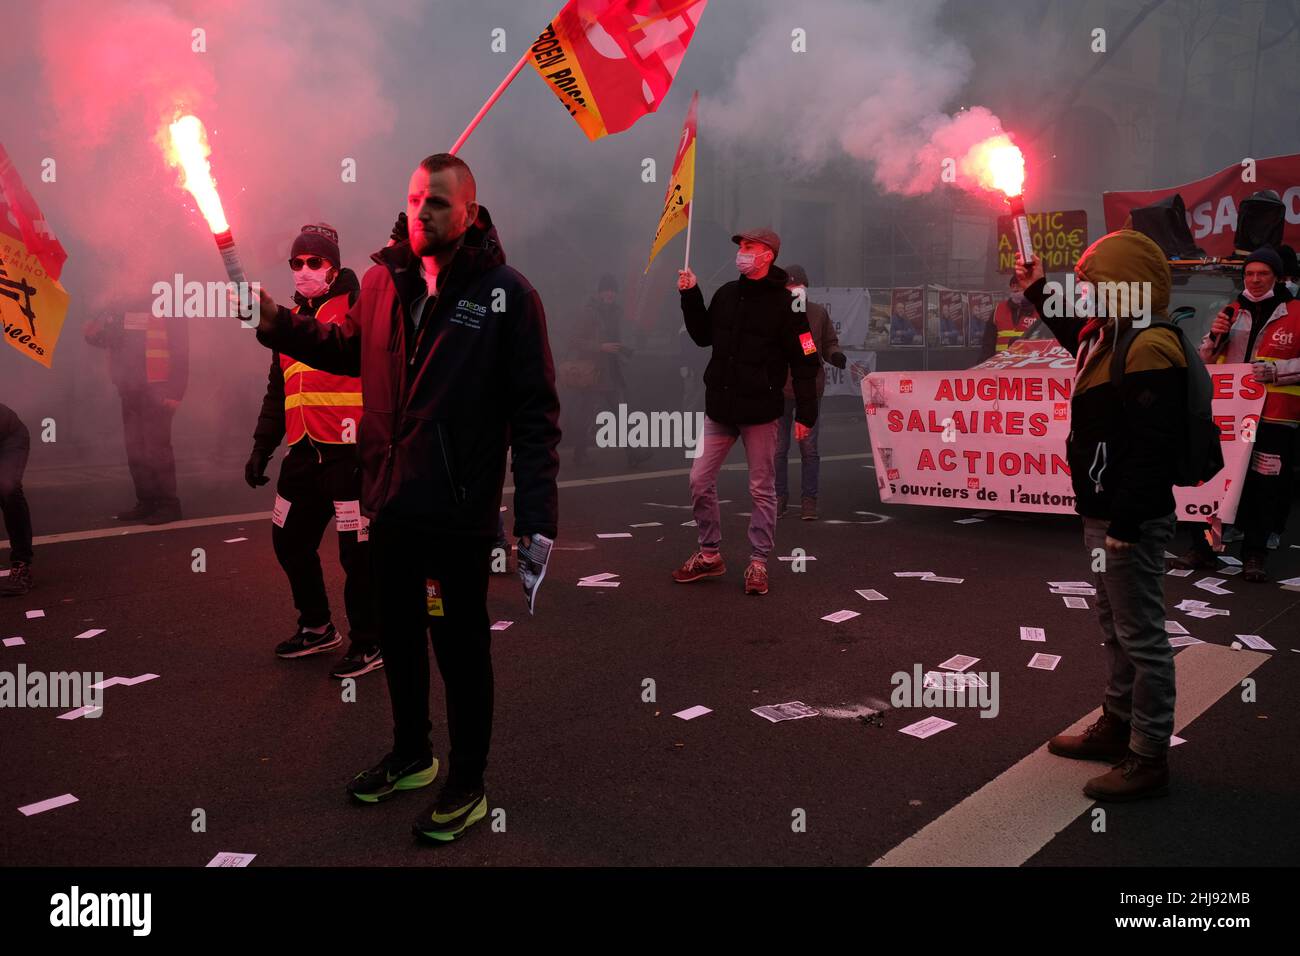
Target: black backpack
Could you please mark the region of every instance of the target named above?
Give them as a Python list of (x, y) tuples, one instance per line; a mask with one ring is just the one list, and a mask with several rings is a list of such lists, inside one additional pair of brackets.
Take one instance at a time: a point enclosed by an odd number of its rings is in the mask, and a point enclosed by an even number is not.
[(1148, 329), (1165, 328), (1177, 333), (1187, 364), (1187, 410), (1185, 439), (1174, 469), (1174, 484), (1183, 487), (1194, 487), (1210, 480), (1224, 467), (1221, 440), (1222, 431), (1212, 418), (1212, 386), (1206, 367), (1180, 327), (1168, 322), (1153, 322), (1143, 328), (1130, 327), (1116, 342), (1111, 360), (1110, 379), (1117, 390), (1121, 387), (1128, 351), (1140, 333)]

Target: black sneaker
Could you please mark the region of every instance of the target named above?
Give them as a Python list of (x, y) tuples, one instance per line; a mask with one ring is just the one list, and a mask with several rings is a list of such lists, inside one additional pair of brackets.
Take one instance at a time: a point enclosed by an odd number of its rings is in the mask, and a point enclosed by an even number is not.
[(325, 632), (317, 634), (300, 629), (293, 637), (277, 645), (275, 652), (278, 657), (288, 659), (303, 657), (329, 650), (342, 643), (342, 637), (331, 623)]
[(469, 827), (487, 815), (487, 803), (485, 793), (481, 788), (468, 791), (452, 788), (445, 783), (437, 800), (418, 817), (413, 826), (415, 836), (438, 843), (447, 843), (459, 838)]
[(347, 791), (352, 798), (363, 803), (377, 803), (390, 797), (398, 791), (418, 789), (430, 785), (436, 777), (439, 765), (436, 758), (426, 756), (410, 760), (396, 760), (391, 752), (376, 766), (355, 776), (347, 785)]
[(153, 502), (149, 502), (139, 501), (133, 508), (123, 511), (115, 516), (115, 520), (122, 521), (140, 521), (152, 514), (157, 510), (157, 505)]
[(382, 653), (378, 645), (353, 640), (347, 654), (331, 671), (331, 676), (340, 679), (360, 676), (384, 666)]
[(0, 580), (0, 596), (10, 597), (26, 595), (34, 587), (30, 562), (13, 561), (10, 567), (8, 576)]
[(183, 519), (183, 515), (180, 507), (179, 502), (168, 502), (161, 504), (153, 511), (144, 518), (144, 523), (150, 525), (157, 525), (175, 522)]

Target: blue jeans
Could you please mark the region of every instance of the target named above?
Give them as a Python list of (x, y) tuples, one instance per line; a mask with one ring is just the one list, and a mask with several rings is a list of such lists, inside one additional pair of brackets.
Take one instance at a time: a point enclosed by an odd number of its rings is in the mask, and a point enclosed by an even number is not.
[(706, 416), (703, 433), (699, 440), (699, 454), (691, 468), (690, 483), (700, 551), (716, 554), (721, 542), (721, 524), (717, 491), (717, 477), (728, 454), (737, 439), (742, 439), (747, 459), (750, 495), (753, 503), (749, 526), (751, 559), (765, 563), (772, 547), (776, 516), (776, 496), (773, 483), (773, 466), (778, 420), (761, 424), (736, 426), (719, 423)]
[[(1164, 580), (1164, 550), (1174, 535), (1175, 518), (1174, 514), (1141, 523), (1141, 540), (1129, 551), (1118, 555), (1105, 553), (1105, 571), (1094, 574), (1097, 594), (1095, 602), (1109, 668), (1104, 708), (1112, 717), (1131, 722), (1130, 749), (1146, 757), (1160, 757), (1166, 752), (1174, 726), (1176, 689), (1173, 653), (1165, 627)], [(1084, 518), (1084, 541), (1090, 557), (1104, 547), (1108, 520)]]
[[(775, 489), (778, 497), (788, 497), (788, 461), (795, 410), (794, 399), (785, 399), (785, 412), (779, 422), (775, 460)], [(801, 497), (812, 498), (818, 497), (820, 461), (818, 449), (818, 439), (821, 419), (820, 415), (807, 438), (799, 441), (801, 464)]]

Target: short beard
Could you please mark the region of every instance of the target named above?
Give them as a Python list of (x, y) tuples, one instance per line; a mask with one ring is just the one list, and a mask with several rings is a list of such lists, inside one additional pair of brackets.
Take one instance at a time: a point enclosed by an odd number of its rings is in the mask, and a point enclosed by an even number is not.
[(458, 246), (464, 238), (465, 233), (463, 232), (454, 238), (435, 244), (426, 234), (424, 238), (425, 244), (422, 249), (416, 250), (412, 247), (414, 254), (421, 258), (432, 257), (451, 250)]

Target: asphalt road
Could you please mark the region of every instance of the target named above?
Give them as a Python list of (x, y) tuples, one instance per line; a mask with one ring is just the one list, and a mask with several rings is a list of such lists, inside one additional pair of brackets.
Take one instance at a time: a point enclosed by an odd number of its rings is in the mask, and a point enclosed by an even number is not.
[[(390, 726), (383, 672), (359, 678), (353, 703), (328, 676), (334, 653), (285, 663), (271, 649), (293, 630), (294, 614), (264, 519), (47, 543), (38, 552), (39, 587), (28, 597), (0, 602), (0, 637), (23, 636), (25, 644), (0, 648), (0, 670), (90, 671), (146, 681), (107, 688), (100, 718), (61, 719), (51, 709), (0, 709), (0, 858), (8, 865), (202, 865), (222, 850), (257, 854), (253, 865), (869, 865), (951, 810), (959, 823), (967, 800), (1099, 704), (1105, 675), (1093, 611), (1067, 608), (1046, 582), (1090, 577), (1076, 519), (999, 516), (957, 525), (971, 510), (883, 506), (877, 498), (861, 420), (830, 422), (824, 441), (822, 521), (781, 520), (776, 553), (804, 550), (806, 567), (773, 560), (771, 592), (762, 598), (742, 594), (747, 499), (741, 470), (722, 474), (726, 578), (679, 586), (668, 575), (695, 547), (682, 457), (668, 450), (632, 473), (618, 452), (602, 452), (589, 472), (562, 469), (560, 547), (531, 618), (513, 576), (493, 579), (489, 612), (514, 624), (493, 636), (498, 706), (487, 789), (493, 815), (452, 848), (427, 848), (410, 837), (409, 824), (433, 792), (407, 794), (375, 808), (349, 805), (342, 790), (348, 778), (385, 754)], [(1220, 599), (1169, 576), (1166, 602), (1204, 598), (1232, 613), (1206, 622), (1171, 613), (1205, 643), (1227, 648), (1239, 633), (1259, 635), (1276, 647), (1253, 672), (1258, 700), (1247, 704), (1236, 684), (1216, 690), (1206, 711), (1178, 733), (1188, 741), (1171, 751), (1173, 793), (1164, 799), (1108, 808), (1105, 833), (1081, 812), (1023, 860), (1026, 865), (1293, 865), (1300, 861), (1296, 741), (1300, 593), (1233, 579)], [(41, 534), (111, 527), (105, 501), (130, 504), (122, 474), (105, 468), (96, 476), (33, 472), (28, 482)], [(974, 709), (890, 708), (891, 674), (935, 667), (957, 653), (980, 658), (972, 670), (999, 673), (999, 714), (985, 720)], [(269, 509), (270, 488), (252, 493), (238, 481), (242, 460), (182, 465), (187, 518)], [(1062, 802), (1063, 794), (1033, 783), (1008, 798), (1007, 818)], [(800, 700), (821, 714), (770, 724), (750, 708)], [(1276, 577), (1300, 575), (1295, 535), (1273, 557)], [(898, 731), (932, 714), (956, 724), (925, 740)], [(28, 817), (16, 808), (68, 793), (78, 802)], [(326, 575), (341, 615), (341, 576), (327, 537)], [(434, 740), (446, 743), (440, 683), (433, 682)], [(579, 577), (617, 573), (618, 588), (577, 587)], [(1039, 651), (1062, 656), (1054, 672), (1025, 666)], [(900, 570), (963, 578), (956, 584), (895, 577)], [(1044, 643), (1022, 642), (1020, 626), (1046, 628)], [(673, 714), (699, 704), (712, 712), (686, 722)], [(841, 608), (860, 612), (841, 624), (821, 620)], [(194, 548), (206, 550), (206, 572), (192, 571)], [(888, 601), (864, 601), (855, 590), (883, 591)], [(194, 832), (195, 810), (203, 810), (206, 832)], [(856, 719), (874, 709), (881, 723)]]

